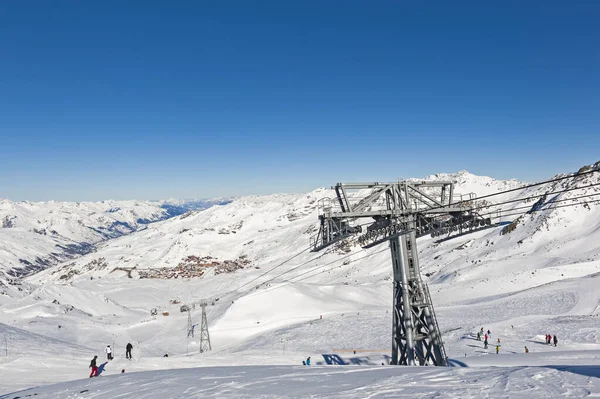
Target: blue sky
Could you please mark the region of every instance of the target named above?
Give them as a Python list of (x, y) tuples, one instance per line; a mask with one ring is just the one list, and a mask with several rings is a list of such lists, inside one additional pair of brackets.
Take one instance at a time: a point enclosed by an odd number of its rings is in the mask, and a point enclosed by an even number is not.
[(376, 181), (462, 170), (499, 178), (542, 179), (600, 160), (600, 2), (596, 1), (310, 1), (178, 1), (24, 1), (0, 2), (0, 197), (16, 200), (75, 200), (186, 198), (306, 191), (341, 181)]

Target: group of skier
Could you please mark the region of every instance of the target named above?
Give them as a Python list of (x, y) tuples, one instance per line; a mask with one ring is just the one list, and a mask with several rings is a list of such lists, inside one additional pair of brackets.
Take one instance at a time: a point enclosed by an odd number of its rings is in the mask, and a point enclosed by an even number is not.
[[(488, 349), (488, 339), (491, 339), (491, 332), (488, 328), (487, 332), (484, 332), (483, 326), (477, 334), (477, 340), (480, 342), (483, 336), (484, 340), (484, 349)], [(92, 370), (89, 378), (93, 377), (98, 376), (98, 372), (97, 361), (98, 356), (94, 356), (89, 366)], [(546, 344), (550, 345), (553, 343), (556, 347), (558, 340), (556, 335), (553, 336), (547, 333), (546, 338)], [(130, 360), (133, 358), (131, 353), (133, 346), (130, 342), (126, 346), (126, 358)], [(110, 345), (107, 345), (105, 352), (107, 355), (107, 361), (113, 360), (112, 349)], [(495, 346), (496, 352), (498, 355), (501, 347), (501, 341), (499, 337)], [(305, 361), (301, 362), (306, 365), (310, 366), (311, 359), (309, 356)], [(529, 353), (528, 349), (525, 345), (525, 353)], [(124, 370), (121, 371), (124, 373)]]
[[(89, 368), (91, 368), (90, 378), (98, 376), (98, 369), (97, 362), (98, 356), (96, 355), (91, 361)], [(105, 352), (107, 356), (107, 360), (110, 361), (114, 359), (113, 355), (113, 351), (110, 345), (106, 345)], [(130, 342), (126, 346), (126, 358), (130, 360), (132, 359), (132, 352), (133, 346)], [(124, 368), (121, 372), (124, 373)]]
[[(484, 349), (487, 349), (488, 347), (488, 339), (491, 338), (491, 332), (488, 328), (487, 332), (484, 332), (484, 328), (482, 327), (480, 331), (477, 334), (477, 340), (480, 341), (481, 341), (482, 337), (484, 338)], [(497, 353), (499, 352), (499, 345), (500, 341), (498, 338), (498, 342)]]
[[(484, 332), (483, 326), (477, 334), (477, 340), (480, 342), (483, 336), (484, 340), (484, 349), (488, 349), (488, 339), (491, 339), (492, 334), (490, 330), (488, 328), (487, 332)], [(496, 349), (496, 353), (499, 354), (501, 343), (500, 338), (498, 338), (497, 341), (495, 349)]]
[(558, 341), (558, 340), (556, 335), (552, 336), (551, 334), (546, 334), (546, 344), (548, 345), (552, 345), (552, 342), (556, 348)]
[[(484, 340), (484, 349), (488, 349), (488, 339), (491, 338), (491, 332), (489, 328), (485, 334), (483, 326), (477, 333), (477, 340), (480, 342), (483, 336)], [(546, 344), (550, 345), (554, 344), (555, 348), (557, 346), (558, 340), (556, 335), (552, 336), (551, 334), (546, 334)], [(498, 337), (496, 344), (496, 354), (499, 354), (501, 346), (501, 341)], [(525, 353), (529, 353), (529, 349), (525, 345)]]

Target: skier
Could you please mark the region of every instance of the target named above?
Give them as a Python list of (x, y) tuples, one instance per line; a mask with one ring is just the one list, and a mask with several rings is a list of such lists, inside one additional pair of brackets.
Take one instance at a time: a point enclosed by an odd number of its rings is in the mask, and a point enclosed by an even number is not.
[(497, 344), (500, 344), (501, 342), (499, 337), (497, 340)]
[(488, 328), (487, 333), (488, 335), (491, 339), (491, 332)]
[(557, 335), (554, 335), (553, 340), (554, 345), (556, 348), (558, 340), (556, 336)]
[(133, 348), (132, 344), (130, 343), (128, 343), (126, 347), (126, 358), (130, 360), (132, 359), (132, 356), (131, 351)]
[(311, 362), (311, 360), (310, 355), (306, 360), (306, 365), (309, 366), (310, 366)]
[(105, 348), (105, 352), (107, 355), (107, 360), (112, 360), (113, 358), (112, 354), (112, 350), (110, 346), (111, 345), (107, 345), (106, 350)]
[(484, 349), (488, 349), (488, 342), (487, 337), (484, 342)]
[(94, 357), (91, 361), (89, 368), (93, 369), (92, 370), (90, 376), (90, 378), (99, 376), (98, 375), (98, 368), (96, 363), (97, 359), (97, 356), (94, 356)]
[(500, 344), (496, 345), (496, 354), (499, 354), (500, 348)]
[(484, 337), (487, 342), (488, 338), (488, 336), (487, 332), (484, 336)]
[(190, 335), (193, 339), (194, 338), (195, 326), (196, 328), (197, 324), (193, 324), (192, 327), (193, 328), (189, 331), (188, 332), (188, 337), (190, 337)]
[(526, 345), (525, 347), (525, 353), (529, 353), (529, 351)]
[(480, 341), (481, 341), (481, 336), (479, 331), (477, 334), (477, 340)]
[(125, 369), (122, 369), (121, 372), (121, 374), (124, 374), (125, 373)]

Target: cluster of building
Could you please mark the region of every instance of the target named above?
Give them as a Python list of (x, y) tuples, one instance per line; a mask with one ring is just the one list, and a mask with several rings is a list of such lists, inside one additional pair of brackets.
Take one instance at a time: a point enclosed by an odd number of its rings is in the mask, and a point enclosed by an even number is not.
[(214, 274), (231, 273), (244, 268), (250, 265), (250, 261), (247, 256), (243, 255), (234, 260), (226, 260), (220, 261), (210, 256), (205, 256), (201, 257), (193, 255), (189, 255), (182, 260), (176, 267), (168, 268), (138, 269), (139, 278), (177, 279), (178, 278), (195, 278), (202, 277), (207, 271), (212, 270)]

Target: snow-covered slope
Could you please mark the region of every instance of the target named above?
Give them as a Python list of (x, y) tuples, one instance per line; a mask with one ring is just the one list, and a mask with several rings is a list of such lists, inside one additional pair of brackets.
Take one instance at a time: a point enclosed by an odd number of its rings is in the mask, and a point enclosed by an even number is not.
[(232, 200), (228, 198), (215, 198), (213, 199), (187, 199), (189, 200), (173, 199), (161, 200), (156, 202), (165, 210), (170, 217), (177, 216), (192, 211), (196, 211), (206, 209), (216, 205), (225, 205), (231, 202)]
[[(289, 195), (279, 194), (267, 196), (239, 198), (227, 205), (184, 215), (151, 225), (146, 229), (101, 245), (96, 252), (38, 274), (30, 280), (37, 283), (56, 281), (67, 283), (77, 279), (95, 277), (158, 277), (167, 275), (183, 277), (202, 275), (209, 280), (216, 273), (230, 271), (239, 274), (242, 280), (249, 281), (301, 250), (309, 248), (309, 237), (316, 232), (318, 221), (316, 208), (318, 200), (332, 196), (332, 191), (320, 189), (306, 194)], [(586, 198), (567, 201), (572, 198), (600, 192), (599, 186), (547, 196), (540, 209), (544, 211), (522, 216), (539, 198), (482, 209), (479, 213), (493, 218), (494, 222), (516, 222), (508, 228), (478, 233), (443, 243), (428, 239), (422, 239), (422, 262), (431, 282), (447, 282), (472, 280), (493, 285), (494, 269), (501, 276), (523, 277), (535, 284), (551, 281), (566, 264), (591, 262), (600, 258), (600, 245), (596, 235), (600, 233), (599, 206)], [(463, 171), (453, 175), (443, 174), (427, 177), (454, 181), (457, 185), (456, 192), (466, 194), (474, 191), (478, 197), (523, 186), (515, 181), (496, 181), (490, 178), (475, 176)], [(482, 204), (497, 203), (590, 185), (600, 181), (599, 174), (589, 174), (485, 199)], [(387, 264), (382, 260), (382, 267), (372, 267), (368, 272), (351, 266), (343, 279), (333, 279), (331, 283), (374, 283), (389, 275)], [(322, 262), (334, 260), (349, 250), (334, 246), (319, 254), (303, 253), (297, 261), (307, 261), (319, 255)], [(532, 280), (530, 273), (543, 268), (552, 269)], [(350, 246), (349, 253), (372, 253), (355, 246)], [(552, 209), (552, 207), (577, 204), (582, 206)], [(523, 265), (522, 256), (528, 256), (527, 264)], [(296, 274), (304, 272), (306, 268), (299, 268)], [(574, 274), (572, 266), (566, 276)], [(497, 262), (502, 262), (502, 268), (496, 268)], [(285, 272), (289, 266), (285, 265), (280, 269)]]
[[(316, 233), (318, 200), (333, 194), (322, 188), (306, 194), (238, 198), (226, 205), (151, 224), (147, 229), (100, 244), (96, 252), (50, 268), (27, 279), (35, 287), (31, 295), (5, 301), (0, 310), (0, 321), (15, 328), (88, 348), (88, 356), (76, 362), (66, 354), (63, 374), (45, 370), (42, 379), (21, 381), (10, 365), (15, 361), (34, 364), (26, 351), (0, 365), (0, 373), (11, 375), (14, 382), (5, 386), (15, 389), (38, 382), (59, 381), (85, 376), (87, 362), (109, 342), (117, 346), (117, 359), (107, 366), (106, 375), (116, 374), (124, 367), (133, 371), (180, 367), (264, 364), (294, 365), (310, 354), (316, 362), (325, 363), (325, 354), (337, 354), (352, 364), (379, 365), (388, 358), (391, 337), (391, 271), (388, 248), (384, 245), (364, 251), (355, 245), (355, 239), (315, 254), (308, 251), (310, 235)], [(600, 205), (587, 195), (598, 193), (599, 172), (484, 199), (478, 203), (496, 203), (578, 187), (582, 189), (548, 195), (541, 204), (535, 199), (504, 204), (501, 215), (493, 211), (494, 220), (514, 223), (447, 240), (428, 237), (419, 238), (420, 260), (424, 279), (429, 285), (449, 356), (462, 363), (487, 369), (469, 375), (474, 379), (495, 375), (480, 387), (505, 394), (519, 391), (506, 388), (509, 380), (516, 387), (527, 378), (555, 379), (566, 385), (582, 382), (567, 373), (534, 369), (489, 370), (489, 364), (542, 366), (559, 363), (598, 365), (598, 356), (587, 356), (600, 348), (599, 328), (600, 301)], [(191, 304), (208, 298), (208, 316), (213, 350), (198, 356), (199, 338), (187, 337), (187, 312), (180, 313), (181, 302)], [(439, 179), (456, 181), (458, 193), (475, 192), (478, 197), (522, 186), (516, 181), (501, 182), (460, 172), (454, 175), (436, 175)], [(502, 352), (497, 356), (474, 339), (480, 327), (493, 330), (493, 338), (502, 337)], [(545, 333), (558, 334), (559, 349), (542, 344)], [(125, 343), (134, 343), (134, 361), (121, 359)], [(373, 394), (389, 384), (383, 375), (373, 378)], [(528, 397), (546, 397), (542, 385), (536, 385)], [(527, 345), (539, 363), (520, 354)], [(192, 311), (193, 323), (200, 323), (199, 307)], [(518, 216), (535, 206), (538, 212)], [(271, 393), (264, 385), (255, 392)], [(463, 380), (447, 375), (456, 385)], [(223, 396), (225, 385), (214, 393)], [(149, 315), (152, 308), (159, 310), (156, 316)], [(233, 369), (224, 374), (229, 377), (238, 371)], [(173, 385), (173, 393), (185, 386)], [(562, 393), (577, 397), (574, 390)], [(140, 381), (153, 377), (140, 375)], [(469, 397), (462, 392), (456, 397)]]
[[(176, 268), (190, 256), (198, 257), (197, 263), (192, 260), (187, 263), (200, 265), (229, 260), (234, 261), (247, 257), (252, 263), (245, 268), (261, 267), (281, 259), (303, 247), (308, 247), (309, 237), (316, 223), (316, 201), (328, 193), (324, 189), (303, 195), (288, 195), (280, 194), (261, 197), (244, 197), (224, 206), (214, 207), (204, 211), (188, 213), (162, 222), (149, 225), (147, 229), (100, 245), (94, 253), (34, 276), (34, 281), (43, 282), (54, 280), (72, 281), (72, 278), (61, 278), (70, 273), (81, 278), (100, 277), (114, 273), (115, 268), (124, 269), (133, 269), (133, 277), (140, 277), (140, 271), (155, 268)], [(123, 278), (127, 274), (122, 272), (115, 274)], [(90, 264), (99, 259), (103, 261)]]
[[(332, 190), (318, 189), (305, 194), (277, 194), (265, 196), (253, 196), (239, 198), (224, 206), (212, 208), (202, 212), (190, 213), (149, 226), (146, 230), (106, 243), (94, 253), (62, 266), (36, 276), (35, 281), (42, 282), (67, 276), (74, 277), (91, 275), (97, 277), (111, 273), (116, 269), (133, 269), (133, 277), (139, 277), (139, 270), (157, 268), (173, 268), (191, 263), (185, 260), (190, 256), (201, 258), (209, 256), (215, 258), (197, 262), (199, 264), (238, 259), (243, 256), (252, 262), (246, 267), (269, 267), (283, 260), (290, 254), (309, 247), (309, 238), (315, 234), (318, 226), (317, 203), (320, 199), (333, 196)], [(427, 177), (428, 180), (450, 180), (457, 183), (457, 194), (482, 193), (487, 194), (517, 187), (523, 184), (515, 181), (500, 181), (487, 177), (476, 176), (462, 171), (456, 174), (443, 174)], [(89, 264), (102, 258), (101, 268)], [(62, 278), (66, 283), (73, 278)]]
[(230, 201), (226, 199), (204, 200), (170, 200), (153, 202), (143, 201), (112, 201), (71, 203), (67, 202), (15, 202), (0, 198), (0, 285), (0, 292), (5, 293), (26, 289), (19, 277), (30, 275), (49, 266), (92, 252), (95, 248), (95, 244), (131, 233), (141, 228), (145, 228), (147, 224), (189, 212), (205, 209), (215, 205), (225, 204)]
[(28, 390), (0, 397), (6, 399), (29, 397), (43, 398), (93, 398), (122, 397), (146, 399), (205, 398), (345, 398), (355, 399), (374, 398), (459, 398), (464, 399), (485, 398), (543, 399), (597, 397), (600, 390), (600, 369), (588, 365), (576, 366), (477, 368), (408, 368), (399, 373), (397, 368), (386, 366), (373, 367), (365, 366), (346, 367), (342, 366), (313, 367), (292, 366), (214, 367), (199, 369), (183, 369), (130, 373), (94, 379), (86, 379)]
[(427, 176), (421, 180), (428, 181), (452, 181), (458, 188), (458, 193), (463, 194), (474, 193), (478, 196), (483, 196), (524, 186), (526, 184), (515, 179), (507, 180), (498, 180), (491, 177), (475, 175), (463, 170), (453, 174), (445, 173), (440, 173)]
[(15, 202), (0, 198), (0, 269), (14, 276), (28, 275), (58, 262), (90, 251), (95, 243), (133, 232), (142, 224), (159, 220), (165, 217), (166, 211), (156, 205), (139, 201), (112, 201), (67, 203), (69, 202), (45, 202), (39, 203), (25, 202)]

